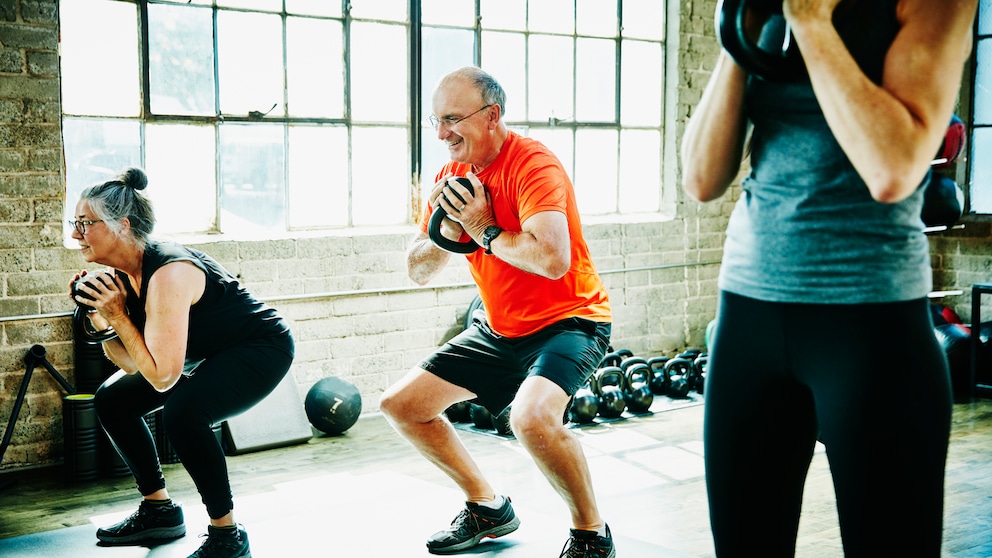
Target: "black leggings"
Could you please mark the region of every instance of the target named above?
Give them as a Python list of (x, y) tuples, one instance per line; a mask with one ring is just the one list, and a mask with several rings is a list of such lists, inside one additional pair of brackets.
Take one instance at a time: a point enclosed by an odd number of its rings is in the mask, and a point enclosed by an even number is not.
[(794, 556), (805, 480), (817, 438), (824, 444), (834, 484), (843, 546), (846, 557), (910, 556), (939, 558), (942, 529), (944, 472), (949, 437), (952, 402), (947, 360), (935, 337), (927, 299), (881, 304), (839, 305), (767, 303), (723, 292), (720, 296), (717, 325), (712, 337), (706, 386), (704, 434), (706, 478), (712, 530), (717, 556)]
[(161, 408), (163, 427), (176, 453), (193, 480), (211, 519), (221, 518), (234, 508), (224, 451), (213, 432), (212, 427), (251, 408), (272, 392), (289, 370), (293, 357), (293, 338), (288, 332), (271, 340), (258, 341), (224, 350), (200, 363), (190, 376), (183, 376), (177, 384), (167, 392), (158, 392), (139, 374), (130, 375), (119, 372), (106, 381), (96, 392), (94, 402), (101, 424), (135, 477), (140, 493), (146, 496), (166, 487), (155, 444), (143, 415)]

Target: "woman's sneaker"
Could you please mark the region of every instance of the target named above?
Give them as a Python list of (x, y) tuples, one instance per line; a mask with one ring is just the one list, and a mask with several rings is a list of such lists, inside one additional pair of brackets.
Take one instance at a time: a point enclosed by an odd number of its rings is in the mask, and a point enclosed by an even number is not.
[(616, 552), (608, 524), (605, 529), (607, 535), (601, 538), (597, 532), (573, 529), (569, 530), (571, 535), (561, 553), (559, 558), (615, 558)]
[(118, 523), (108, 527), (98, 529), (96, 535), (99, 540), (107, 544), (116, 545), (136, 545), (144, 543), (175, 539), (184, 536), (186, 532), (182, 510), (178, 504), (154, 504), (143, 500), (136, 511), (126, 519)]
[(471, 502), (466, 502), (466, 508), (461, 511), (452, 522), (449, 528), (432, 535), (426, 544), (430, 553), (441, 554), (456, 552), (475, 546), (484, 538), (496, 538), (507, 534), (516, 530), (519, 525), (519, 520), (513, 511), (509, 497), (505, 497), (503, 505), (498, 509), (494, 509)]
[(242, 525), (238, 524), (234, 529), (218, 528), (210, 525), (206, 535), (206, 539), (198, 550), (187, 558), (251, 558), (251, 554), (247, 534)]

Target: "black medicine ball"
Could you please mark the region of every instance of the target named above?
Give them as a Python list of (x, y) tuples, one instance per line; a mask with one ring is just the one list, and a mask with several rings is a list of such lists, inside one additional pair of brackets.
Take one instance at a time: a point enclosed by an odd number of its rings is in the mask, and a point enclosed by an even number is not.
[(311, 387), (306, 396), (304, 405), (306, 413), (311, 424), (321, 432), (334, 435), (343, 433), (356, 423), (362, 409), (362, 401), (360, 393), (356, 386), (345, 380), (335, 377), (328, 377), (320, 380)]

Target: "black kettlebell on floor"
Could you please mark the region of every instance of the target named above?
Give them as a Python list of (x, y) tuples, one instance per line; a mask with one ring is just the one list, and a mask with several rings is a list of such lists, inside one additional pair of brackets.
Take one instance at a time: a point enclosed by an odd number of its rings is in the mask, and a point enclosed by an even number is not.
[(484, 430), (493, 430), (494, 426), (493, 417), (490, 411), (482, 405), (471, 403), (470, 406), (470, 414), (472, 422), (477, 429)]
[(692, 387), (700, 394), (704, 394), (706, 377), (708, 364), (708, 353), (703, 353), (696, 358), (692, 363), (693, 373), (695, 380)]
[(471, 422), (470, 407), (470, 401), (462, 401), (451, 405), (443, 412), (450, 422), (455, 423), (466, 423)]
[(594, 386), (598, 391), (599, 400), (599, 415), (605, 418), (619, 418), (626, 408), (623, 392), (625, 377), (622, 370), (618, 367), (605, 367), (597, 370), (595, 374), (596, 378)]
[(628, 369), (632, 366), (636, 364), (647, 364), (647, 360), (642, 357), (634, 356), (628, 356), (630, 357), (623, 358), (617, 366), (619, 366), (626, 373)]
[(492, 419), (493, 426), (497, 433), (504, 436), (512, 436), (513, 434), (510, 424), (510, 417), (511, 407), (509, 406), (497, 415), (493, 416)]
[[(466, 242), (460, 242), (451, 240), (445, 237), (441, 233), (441, 222), (448, 214), (440, 205), (434, 209), (428, 223), (428, 233), (429, 237), (434, 244), (440, 248), (453, 253), (464, 254), (468, 254), (477, 250), (479, 246), (475, 241), (471, 239)], [(464, 177), (453, 178), (475, 196), (474, 188), (468, 178)], [(465, 204), (465, 200), (456, 193), (455, 194), (459, 201)]]
[(601, 368), (609, 366), (619, 366), (623, 358), (620, 352), (614, 351), (610, 351), (605, 354), (601, 360), (597, 368)]
[(651, 377), (649, 381), (649, 387), (654, 395), (663, 395), (667, 394), (668, 386), (668, 377), (664, 367), (670, 358), (666, 356), (658, 356), (648, 359), (647, 363), (651, 373)]
[(638, 362), (630, 365), (625, 369), (626, 383), (626, 390), (624, 395), (627, 408), (630, 412), (638, 414), (647, 413), (652, 405), (654, 399), (654, 395), (651, 390), (649, 384), (652, 374), (650, 369), (645, 360), (643, 363)]
[(568, 416), (570, 421), (577, 424), (588, 424), (593, 422), (599, 411), (599, 397), (591, 387), (591, 383), (595, 381), (594, 376), (591, 376), (585, 385), (577, 390), (572, 399), (569, 407)]
[(664, 371), (668, 378), (667, 394), (670, 398), (677, 399), (683, 399), (687, 397), (690, 389), (689, 380), (689, 376), (691, 372), (692, 362), (685, 358), (676, 357), (667, 361), (664, 366)]

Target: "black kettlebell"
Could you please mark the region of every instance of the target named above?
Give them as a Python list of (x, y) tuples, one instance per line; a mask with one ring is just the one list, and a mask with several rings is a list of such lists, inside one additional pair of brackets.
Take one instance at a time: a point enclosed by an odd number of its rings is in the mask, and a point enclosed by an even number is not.
[(590, 376), (586, 384), (577, 390), (572, 399), (569, 407), (568, 416), (570, 421), (577, 424), (588, 424), (593, 422), (598, 413), (599, 407), (599, 396), (595, 393), (591, 386), (591, 382), (594, 382), (594, 376)]
[(509, 406), (498, 414), (492, 417), (492, 421), (494, 428), (498, 434), (505, 436), (514, 436), (510, 424), (510, 417), (511, 407)]
[[(783, 15), (782, 0), (721, 0), (717, 12), (717, 33), (722, 48), (748, 73), (768, 81), (779, 82), (797, 81), (806, 78), (805, 64)], [(753, 18), (766, 18), (760, 27), (750, 25)]]
[(626, 383), (626, 390), (624, 395), (627, 408), (631, 413), (640, 414), (647, 413), (652, 405), (654, 399), (654, 395), (651, 390), (649, 384), (652, 375), (651, 370), (645, 361), (644, 363), (633, 363), (625, 369)]
[[(117, 334), (112, 327), (102, 330), (95, 329), (92, 323), (87, 316), (88, 312), (95, 311), (93, 307), (77, 300), (75, 308), (73, 312), (73, 322), (74, 330), (87, 341), (93, 343), (100, 343), (117, 337)], [(87, 277), (81, 277), (75, 279), (72, 284), (72, 291), (74, 295), (89, 300), (95, 300), (92, 296), (80, 288), (81, 284), (93, 287), (92, 283), (86, 281)]]
[[(460, 242), (451, 240), (445, 237), (441, 233), (441, 224), (443, 219), (447, 216), (447, 212), (439, 205), (432, 213), (431, 217), (428, 223), (428, 233), (429, 237), (434, 244), (440, 248), (453, 253), (464, 254), (468, 254), (477, 250), (480, 246), (472, 239), (466, 242)], [(468, 189), (470, 193), (475, 194), (474, 189), (468, 178), (464, 177), (455, 177), (455, 180)], [(463, 204), (466, 201), (455, 193), (455, 195)]]
[(455, 423), (464, 423), (471, 422), (470, 407), (470, 403), (467, 401), (462, 401), (451, 405), (443, 412), (450, 422)]
[(669, 380), (666, 372), (664, 368), (665, 364), (670, 360), (668, 356), (658, 356), (648, 359), (648, 363), (651, 373), (651, 377), (649, 381), (649, 387), (654, 395), (663, 395), (667, 394)]
[(626, 373), (628, 369), (632, 366), (636, 364), (647, 364), (647, 360), (642, 357), (634, 356), (630, 356), (622, 359), (618, 366)]
[(470, 413), (471, 419), (475, 427), (481, 430), (493, 430), (494, 428), (493, 416), (489, 410), (483, 406), (473, 403), (470, 406)]
[(708, 354), (703, 353), (694, 360), (692, 364), (695, 379), (693, 387), (699, 394), (704, 394), (706, 377), (708, 364)]
[(597, 370), (595, 374), (596, 378), (594, 385), (598, 390), (599, 401), (599, 415), (605, 418), (619, 418), (626, 408), (626, 402), (623, 395), (623, 389), (625, 382), (625, 377), (622, 370), (618, 367), (605, 367)]
[(676, 357), (665, 363), (664, 370), (668, 378), (668, 385), (667, 394), (670, 398), (677, 399), (683, 399), (687, 397), (690, 389), (689, 380), (689, 376), (691, 372), (692, 362), (688, 359)]
[(695, 366), (695, 362), (698, 357), (704, 353), (699, 349), (687, 349), (676, 355), (676, 358), (683, 358), (689, 361), (691, 365), (688, 372), (685, 376), (685, 378), (689, 391), (695, 390), (698, 379), (697, 370)]
[(598, 368), (601, 368), (609, 366), (619, 366), (623, 359), (622, 355), (618, 352), (614, 351), (610, 351), (605, 354), (601, 360), (599, 364)]

